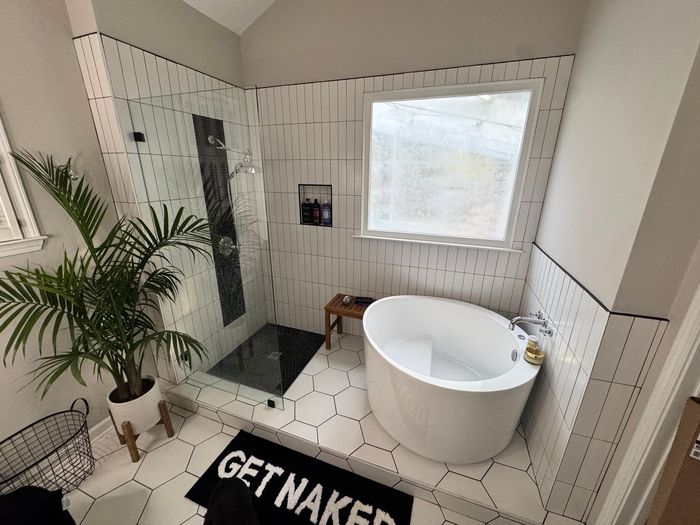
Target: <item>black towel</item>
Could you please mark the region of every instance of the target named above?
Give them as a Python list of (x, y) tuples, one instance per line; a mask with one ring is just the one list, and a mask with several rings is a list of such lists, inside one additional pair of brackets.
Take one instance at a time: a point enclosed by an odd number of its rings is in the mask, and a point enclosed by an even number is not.
[(76, 525), (68, 511), (64, 511), (62, 505), (62, 490), (53, 491), (33, 486), (20, 488), (9, 494), (0, 496), (0, 523), (8, 525)]

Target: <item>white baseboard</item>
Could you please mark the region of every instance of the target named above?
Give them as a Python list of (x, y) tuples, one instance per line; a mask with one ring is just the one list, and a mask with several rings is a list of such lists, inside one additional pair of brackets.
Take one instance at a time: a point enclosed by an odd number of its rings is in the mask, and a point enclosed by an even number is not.
[(90, 428), (89, 427), (89, 432), (90, 440), (94, 441), (100, 437), (112, 428), (111, 418), (108, 416), (102, 420)]

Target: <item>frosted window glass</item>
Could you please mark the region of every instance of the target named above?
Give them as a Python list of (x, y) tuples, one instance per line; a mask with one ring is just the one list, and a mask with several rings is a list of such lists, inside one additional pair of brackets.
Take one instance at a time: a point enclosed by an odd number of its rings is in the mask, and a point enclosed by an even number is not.
[(500, 93), (377, 102), (372, 102), (371, 145), (367, 225), (369, 230), (500, 241), (506, 238), (520, 155), (530, 102), (531, 90)]

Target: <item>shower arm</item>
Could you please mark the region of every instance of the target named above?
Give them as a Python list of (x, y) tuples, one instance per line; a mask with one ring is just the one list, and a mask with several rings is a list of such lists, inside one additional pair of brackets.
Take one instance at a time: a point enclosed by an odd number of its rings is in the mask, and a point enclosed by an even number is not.
[(209, 135), (208, 137), (208, 141), (211, 145), (215, 145), (217, 150), (224, 150), (234, 152), (236, 151), (233, 148), (229, 147), (219, 139), (213, 136), (214, 135)]

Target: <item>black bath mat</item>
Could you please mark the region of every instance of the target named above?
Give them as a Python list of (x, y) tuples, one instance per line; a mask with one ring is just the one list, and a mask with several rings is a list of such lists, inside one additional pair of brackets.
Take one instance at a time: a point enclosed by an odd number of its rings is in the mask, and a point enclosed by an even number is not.
[[(211, 491), (220, 479), (219, 472), (235, 477), (245, 471), (243, 478), (249, 482), (254, 504), (263, 525), (324, 523), (328, 525), (346, 524), (353, 510), (359, 519), (354, 523), (365, 523), (362, 518), (373, 524), (410, 525), (413, 497), (347, 471), (245, 432), (241, 431), (232, 441), (188, 492), (185, 497), (206, 508)], [(337, 512), (324, 518), (324, 512), (332, 510), (334, 501)], [(262, 484), (264, 488), (258, 497), (257, 492)], [(382, 520), (376, 518), (383, 513), (387, 516)], [(266, 484), (262, 483), (267, 475), (271, 476)], [(240, 468), (245, 463), (248, 468)]]

